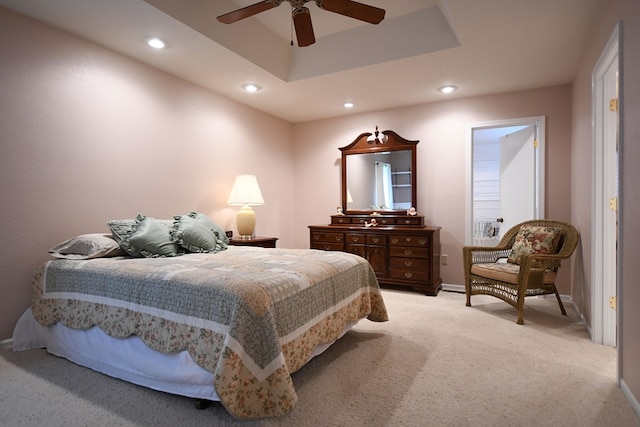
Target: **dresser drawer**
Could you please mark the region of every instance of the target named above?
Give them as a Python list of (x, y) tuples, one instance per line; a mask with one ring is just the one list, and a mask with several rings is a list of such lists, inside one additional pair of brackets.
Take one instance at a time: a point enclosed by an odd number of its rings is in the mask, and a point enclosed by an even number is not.
[(395, 225), (396, 223), (395, 219), (391, 218), (386, 218), (383, 216), (377, 216), (373, 218), (375, 218), (378, 225)]
[(412, 247), (390, 246), (390, 253), (389, 251), (391, 257), (400, 257), (423, 258), (428, 258), (429, 254), (428, 252), (428, 248)]
[(390, 257), (390, 269), (400, 270), (421, 271), (425, 271), (429, 268), (426, 259), (416, 258), (412, 258)]
[(345, 236), (345, 243), (350, 244), (365, 244), (366, 242), (367, 237), (365, 234), (357, 233), (346, 233)]
[(313, 242), (309, 245), (311, 249), (316, 249), (334, 251), (343, 251), (344, 249), (344, 245), (343, 243), (321, 242)]
[(367, 235), (366, 238), (366, 243), (369, 245), (386, 245), (387, 243), (387, 236), (385, 235), (381, 235), (376, 234), (372, 235)]
[(310, 236), (311, 244), (317, 242), (336, 243), (340, 243), (340, 244), (344, 243), (344, 233), (336, 232), (313, 231)]
[(358, 255), (364, 258), (366, 258), (366, 246), (364, 245), (360, 245), (349, 244), (345, 245), (345, 251), (351, 253)]
[(429, 276), (428, 271), (417, 271), (405, 269), (397, 269), (389, 268), (389, 278), (394, 279), (404, 280), (411, 281), (426, 282), (429, 280)]
[(422, 221), (423, 221), (421, 217), (413, 217), (411, 218), (399, 218), (396, 220), (396, 224), (399, 225), (414, 225), (418, 226), (422, 225)]
[(332, 216), (331, 219), (331, 224), (335, 225), (346, 224), (350, 224), (351, 222), (349, 217), (343, 216)]
[(397, 235), (396, 235), (389, 236), (390, 241), (390, 245), (395, 246), (406, 246), (429, 247), (429, 238), (426, 236)]

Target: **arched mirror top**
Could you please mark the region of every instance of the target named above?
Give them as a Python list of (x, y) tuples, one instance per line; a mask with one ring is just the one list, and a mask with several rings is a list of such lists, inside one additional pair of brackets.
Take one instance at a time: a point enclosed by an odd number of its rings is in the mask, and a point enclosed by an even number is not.
[(391, 130), (378, 131), (377, 127), (374, 133), (362, 133), (350, 144), (340, 149), (342, 153), (341, 165), (342, 169), (342, 187), (341, 191), (343, 212), (356, 214), (360, 213), (381, 212), (397, 213), (404, 212), (417, 205), (416, 171), (416, 152), (418, 140), (407, 140)]

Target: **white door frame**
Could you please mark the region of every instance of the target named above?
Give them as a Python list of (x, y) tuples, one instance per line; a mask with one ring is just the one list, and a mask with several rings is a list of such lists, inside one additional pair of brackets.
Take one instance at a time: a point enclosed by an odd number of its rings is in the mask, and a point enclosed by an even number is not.
[[(619, 23), (614, 30), (594, 69), (592, 76), (592, 86), (593, 90), (592, 103), (593, 124), (592, 139), (592, 202), (592, 230), (593, 241), (591, 249), (591, 281), (592, 291), (591, 304), (593, 316), (591, 320), (591, 338), (595, 343), (613, 346), (617, 346), (617, 334), (618, 310), (609, 308), (609, 297), (617, 297), (617, 267), (618, 263), (617, 246), (617, 211), (609, 210), (609, 198), (616, 197), (617, 171), (615, 148), (617, 141), (618, 115), (610, 112), (608, 107), (610, 98), (618, 98), (617, 83), (617, 73), (619, 66), (619, 42), (620, 28)], [(615, 81), (611, 78), (612, 69), (615, 73)]]
[(466, 245), (473, 245), (473, 136), (474, 130), (480, 129), (526, 125), (531, 126), (537, 126), (537, 133), (536, 138), (538, 142), (538, 147), (536, 151), (535, 184), (535, 219), (544, 217), (545, 213), (545, 137), (546, 133), (545, 122), (545, 116), (534, 116), (529, 117), (473, 123), (467, 125), (466, 138), (466, 206), (465, 210), (466, 224)]

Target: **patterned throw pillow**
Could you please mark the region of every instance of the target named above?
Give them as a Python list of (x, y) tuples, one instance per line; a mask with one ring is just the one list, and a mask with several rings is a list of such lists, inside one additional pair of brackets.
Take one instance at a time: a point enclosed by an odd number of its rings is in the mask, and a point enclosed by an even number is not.
[(520, 264), (523, 255), (536, 254), (554, 254), (561, 234), (557, 228), (541, 226), (527, 225), (523, 225), (516, 236), (513, 244), (512, 251), (508, 257), (508, 262), (516, 264)]

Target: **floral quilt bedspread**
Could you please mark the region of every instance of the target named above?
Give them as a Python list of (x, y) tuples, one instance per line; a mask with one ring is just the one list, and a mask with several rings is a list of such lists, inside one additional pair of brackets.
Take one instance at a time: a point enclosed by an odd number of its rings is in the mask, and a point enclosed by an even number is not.
[(231, 414), (239, 418), (252, 418), (284, 415), (294, 408), (297, 398), (290, 375), (306, 363), (317, 345), (334, 341), (348, 323), (366, 317), (373, 321), (387, 321), (388, 317), (375, 275), (369, 263), (363, 258), (347, 253), (310, 250), (232, 247), (216, 254), (195, 254), (166, 258), (103, 258), (83, 261), (58, 259), (42, 265), (34, 273), (34, 295), (32, 307), (35, 318), (44, 326), (59, 322), (76, 329), (87, 329), (95, 325), (113, 337), (139, 336), (151, 349), (166, 353), (187, 350), (199, 365), (214, 373), (214, 385), (217, 395)]

